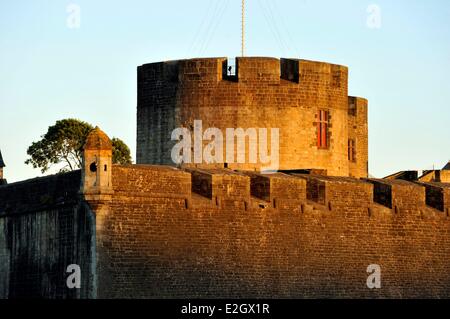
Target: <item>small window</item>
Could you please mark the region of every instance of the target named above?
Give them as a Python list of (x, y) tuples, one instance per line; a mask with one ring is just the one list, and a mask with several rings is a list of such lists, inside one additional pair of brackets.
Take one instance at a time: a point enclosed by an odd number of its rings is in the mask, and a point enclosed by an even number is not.
[(318, 116), (317, 129), (317, 146), (318, 148), (327, 149), (329, 146), (329, 131), (328, 133), (329, 125), (329, 111), (323, 110), (319, 110)]
[(349, 105), (348, 114), (352, 116), (357, 116), (357, 108), (355, 103), (350, 103)]
[(94, 162), (92, 162), (89, 167), (91, 172), (96, 172), (97, 170), (97, 164)]
[(348, 142), (348, 160), (352, 162), (356, 162), (356, 149), (355, 140), (353, 139), (349, 139)]
[(107, 170), (107, 165), (105, 163), (104, 168), (105, 173)]

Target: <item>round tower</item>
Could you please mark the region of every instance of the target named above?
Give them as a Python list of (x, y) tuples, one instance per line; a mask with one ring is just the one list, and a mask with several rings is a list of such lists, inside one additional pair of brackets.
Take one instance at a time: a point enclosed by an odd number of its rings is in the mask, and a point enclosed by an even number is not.
[[(200, 167), (225, 167), (244, 170), (259, 170), (265, 165), (258, 155), (256, 162), (248, 155), (260, 145), (252, 149), (252, 139), (260, 143), (259, 129), (267, 129), (269, 135), (272, 128), (279, 128), (279, 142), (277, 150), (272, 150), (271, 139), (267, 135), (267, 153), (279, 151), (279, 170), (324, 170), (329, 175), (367, 177), (367, 100), (348, 97), (348, 67), (333, 64), (295, 59), (283, 59), (256, 57), (236, 58), (235, 72), (229, 73), (228, 58), (193, 59), (146, 64), (138, 67), (137, 150), (137, 164), (174, 164), (171, 152), (176, 142), (171, 140), (171, 133), (177, 128), (183, 127), (190, 131), (192, 140), (196, 134), (196, 123), (201, 123), (203, 132), (209, 128), (218, 128), (223, 134), (223, 140), (227, 139), (226, 132), (228, 128), (237, 129), (242, 128), (246, 138), (245, 150), (246, 162), (230, 161), (224, 154), (222, 163), (192, 160), (190, 164)], [(206, 147), (211, 141), (203, 138), (202, 147)], [(250, 134), (249, 128), (255, 129), (258, 135)], [(192, 154), (198, 145), (192, 141)]]

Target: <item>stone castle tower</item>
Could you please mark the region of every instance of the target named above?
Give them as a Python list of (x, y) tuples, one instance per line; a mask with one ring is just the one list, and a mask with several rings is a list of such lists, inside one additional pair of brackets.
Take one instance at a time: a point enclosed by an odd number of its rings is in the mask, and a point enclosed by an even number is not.
[[(344, 66), (306, 60), (245, 57), (236, 59), (235, 75), (228, 74), (228, 60), (224, 58), (193, 59), (146, 64), (138, 67), (137, 153), (137, 164), (159, 164), (174, 165), (171, 156), (171, 150), (176, 141), (171, 141), (171, 133), (175, 128), (184, 127), (192, 131), (195, 120), (201, 120), (203, 128), (215, 127), (224, 132), (229, 128), (279, 128), (279, 171), (309, 170), (324, 170), (329, 175), (337, 176), (368, 177), (368, 150), (367, 99), (348, 96), (348, 69)], [(247, 163), (227, 163), (201, 164), (196, 167), (213, 168), (225, 167), (243, 170), (257, 170), (262, 166), (260, 162)], [(248, 155), (249, 141), (245, 148)]]

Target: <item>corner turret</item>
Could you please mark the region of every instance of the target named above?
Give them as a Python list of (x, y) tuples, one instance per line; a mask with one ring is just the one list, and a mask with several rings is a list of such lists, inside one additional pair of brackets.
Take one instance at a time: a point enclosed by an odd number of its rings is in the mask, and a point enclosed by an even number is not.
[(82, 168), (81, 193), (89, 200), (102, 200), (104, 195), (108, 196), (113, 193), (112, 182), (112, 144), (110, 138), (102, 131), (97, 127), (89, 133), (84, 146)]

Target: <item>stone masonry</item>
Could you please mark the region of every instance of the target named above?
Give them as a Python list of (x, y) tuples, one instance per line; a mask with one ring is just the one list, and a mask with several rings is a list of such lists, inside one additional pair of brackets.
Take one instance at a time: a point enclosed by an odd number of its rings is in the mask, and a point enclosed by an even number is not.
[[(110, 153), (106, 135), (97, 129), (91, 134), (98, 134), (85, 152), (83, 170), (0, 186), (0, 297), (93, 298), (194, 298), (199, 297), (342, 298), (450, 298), (450, 273), (447, 268), (450, 254), (450, 184), (398, 180), (360, 179), (295, 173), (263, 175), (256, 172), (201, 168), (178, 169), (170, 166), (136, 165), (106, 167), (99, 165), (100, 170), (90, 170), (91, 163), (107, 163)], [(82, 271), (82, 289), (70, 290), (65, 285), (65, 268), (72, 263), (80, 264)], [(381, 265), (383, 288), (370, 290), (366, 287), (367, 267), (371, 264)]]
[[(210, 58), (146, 64), (138, 68), (137, 165), (112, 165), (112, 141), (97, 127), (89, 134), (84, 149), (81, 170), (9, 184), (0, 185), (0, 298), (42, 297), (49, 298), (388, 298), (450, 298), (450, 184), (446, 182), (447, 170), (429, 172), (419, 179), (416, 172), (401, 172), (384, 179), (368, 178), (367, 99), (348, 96), (347, 84), (348, 70), (343, 66), (302, 60), (263, 58), (237, 58), (235, 74), (229, 74), (227, 58)], [(202, 120), (204, 127), (231, 128), (280, 128), (280, 172), (273, 174), (260, 174), (261, 163), (249, 164), (222, 163), (174, 166), (169, 154), (174, 143), (170, 138), (173, 128), (182, 127), (192, 130), (193, 120)], [(81, 289), (69, 289), (66, 285), (67, 265), (78, 264), (81, 270)], [(373, 264), (381, 266), (381, 289), (369, 289), (366, 284), (368, 266)], [(326, 137), (318, 140), (318, 133), (326, 130)]]
[[(236, 59), (236, 75), (227, 74), (228, 64), (227, 58), (194, 59), (146, 64), (138, 67), (137, 151), (137, 164), (155, 164), (174, 165), (171, 156), (171, 150), (175, 142), (171, 140), (171, 133), (175, 128), (182, 127), (192, 130), (194, 120), (201, 120), (204, 128), (215, 127), (225, 132), (226, 128), (280, 128), (280, 170), (317, 169), (327, 170), (328, 175), (339, 176), (367, 177), (368, 157), (367, 99), (348, 96), (348, 70), (345, 66), (302, 60), (246, 57)], [(329, 113), (327, 132), (328, 146), (324, 148), (318, 148), (317, 141), (319, 114), (320, 109)], [(245, 164), (228, 163), (228, 168), (244, 170), (253, 170), (261, 168), (261, 163), (251, 164), (247, 160)], [(224, 163), (210, 164), (202, 163), (196, 167), (215, 168), (224, 168)], [(353, 158), (349, 160), (349, 149), (350, 139), (354, 144)], [(245, 149), (248, 155), (248, 142)]]

